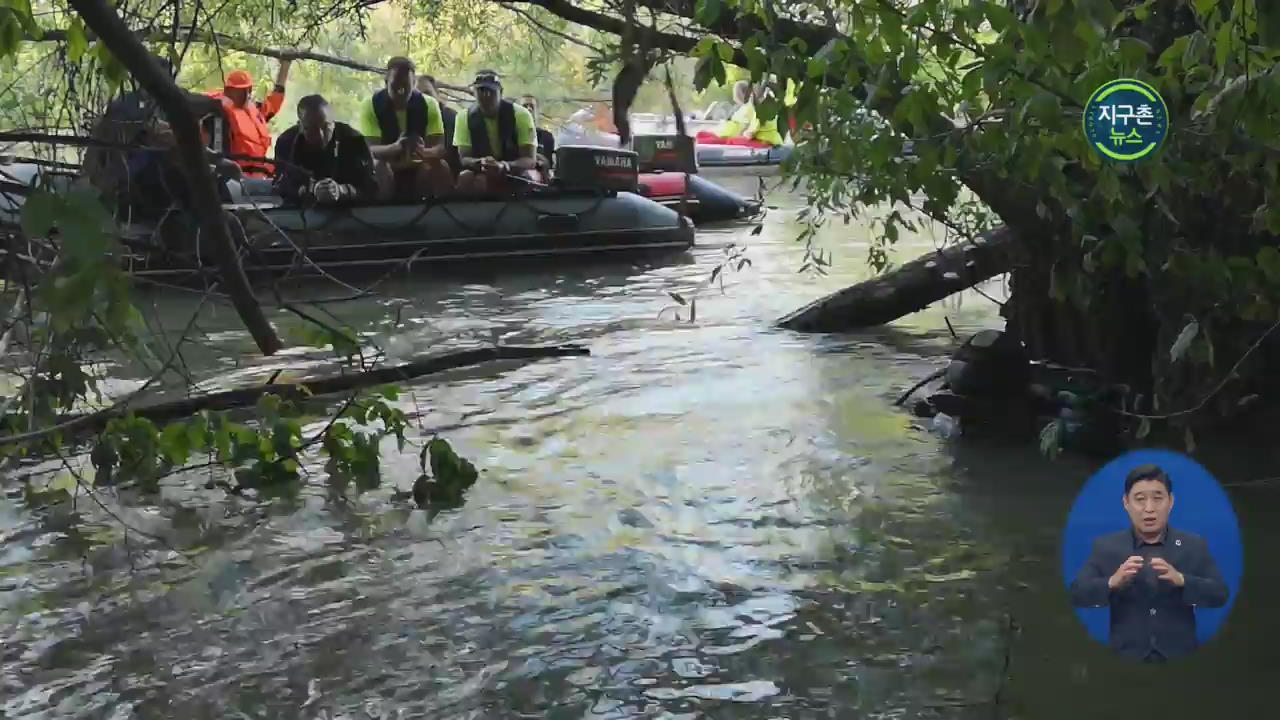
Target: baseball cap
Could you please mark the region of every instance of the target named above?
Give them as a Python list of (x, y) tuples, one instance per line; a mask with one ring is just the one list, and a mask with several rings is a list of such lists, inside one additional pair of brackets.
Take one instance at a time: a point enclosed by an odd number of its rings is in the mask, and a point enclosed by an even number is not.
[(502, 89), (502, 85), (499, 76), (495, 71), (489, 70), (481, 70), (476, 74), (473, 86), (477, 88), (485, 87), (495, 89)]
[(249, 89), (253, 87), (253, 81), (250, 73), (244, 70), (234, 70), (226, 76), (226, 79), (224, 84), (226, 88), (239, 89)]

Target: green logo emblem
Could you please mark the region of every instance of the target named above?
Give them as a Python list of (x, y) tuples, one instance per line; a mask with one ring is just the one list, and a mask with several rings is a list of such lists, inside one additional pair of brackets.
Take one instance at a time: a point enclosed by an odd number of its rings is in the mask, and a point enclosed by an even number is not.
[(1091, 145), (1105, 157), (1118, 162), (1133, 162), (1152, 154), (1167, 137), (1169, 125), (1167, 106), (1157, 91), (1142, 81), (1131, 79), (1117, 79), (1104, 84), (1093, 93), (1086, 104), (1083, 116), (1084, 133)]

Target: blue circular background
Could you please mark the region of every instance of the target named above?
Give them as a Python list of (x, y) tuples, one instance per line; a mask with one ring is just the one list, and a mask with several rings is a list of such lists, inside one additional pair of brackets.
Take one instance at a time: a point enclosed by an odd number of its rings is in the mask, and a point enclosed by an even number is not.
[[(1065, 585), (1069, 586), (1075, 575), (1086, 561), (1096, 537), (1128, 528), (1132, 525), (1122, 505), (1125, 475), (1139, 464), (1153, 463), (1162, 467), (1172, 480), (1174, 503), (1168, 523), (1175, 528), (1197, 534), (1204, 538), (1231, 594), (1223, 608), (1195, 608), (1197, 638), (1202, 645), (1215, 634), (1227, 617), (1238, 595), (1243, 568), (1243, 550), (1239, 525), (1230, 500), (1220, 485), (1208, 471), (1185, 455), (1167, 450), (1146, 449), (1129, 452), (1111, 461), (1091, 477), (1080, 492), (1068, 517), (1062, 545), (1062, 571)], [(1105, 645), (1109, 639), (1109, 608), (1072, 608), (1094, 638)]]
[[(1097, 88), (1087, 101), (1083, 115), (1084, 133), (1092, 149), (1111, 162), (1129, 163), (1148, 158), (1164, 144), (1169, 131), (1169, 121), (1167, 107), (1161, 95), (1151, 84), (1131, 78), (1121, 78), (1105, 83)], [(1141, 86), (1157, 99), (1154, 103), (1133, 89), (1116, 89), (1107, 97), (1106, 104), (1123, 104), (1135, 107), (1145, 103), (1153, 109), (1152, 124), (1145, 126), (1125, 125), (1126, 129), (1147, 128), (1155, 137), (1149, 137), (1144, 133), (1144, 140), (1155, 145), (1151, 152), (1139, 158), (1119, 158), (1108, 155), (1099, 149), (1095, 144), (1110, 145), (1109, 138), (1113, 123), (1105, 123), (1098, 119), (1099, 103), (1098, 96), (1111, 87), (1124, 84)]]

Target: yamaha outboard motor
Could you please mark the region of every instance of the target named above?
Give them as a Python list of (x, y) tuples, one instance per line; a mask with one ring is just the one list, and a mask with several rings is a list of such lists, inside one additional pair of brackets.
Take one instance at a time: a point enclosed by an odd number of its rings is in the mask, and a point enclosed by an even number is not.
[(577, 145), (566, 145), (556, 149), (556, 180), (559, 185), (568, 189), (606, 190), (620, 192), (636, 192), (638, 184), (638, 163), (636, 153), (629, 150)]
[(693, 174), (698, 172), (697, 156), (694, 139), (686, 135), (671, 134), (667, 135), (638, 135), (633, 138), (633, 146), (638, 157), (640, 172), (683, 172)]

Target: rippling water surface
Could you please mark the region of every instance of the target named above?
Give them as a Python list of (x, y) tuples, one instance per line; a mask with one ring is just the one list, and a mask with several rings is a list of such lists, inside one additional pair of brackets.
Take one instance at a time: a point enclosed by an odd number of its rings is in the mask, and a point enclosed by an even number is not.
[[(705, 229), (688, 258), (642, 265), (608, 265), (395, 281), (373, 299), (325, 306), (399, 358), (465, 341), (581, 342), (591, 356), (458, 372), (409, 386), (400, 401), (423, 439), (439, 429), (484, 471), (462, 509), (430, 519), (392, 497), (416, 477), (417, 449), (384, 452), (382, 488), (343, 500), (327, 491), (320, 468), (296, 497), (253, 501), (204, 490), (202, 473), (171, 479), (159, 501), (121, 494), (38, 511), (25, 507), (12, 479), (0, 504), (0, 717), (171, 718), (973, 718), (1178, 717), (1264, 708), (1266, 680), (1280, 671), (1276, 649), (1248, 639), (1280, 634), (1266, 591), (1280, 587), (1274, 563), (1251, 563), (1245, 594), (1224, 634), (1191, 661), (1153, 673), (1116, 663), (1075, 624), (1057, 576), (1058, 529), (1092, 464), (1076, 458), (1044, 463), (1031, 448), (949, 444), (891, 403), (909, 385), (941, 364), (953, 344), (944, 316), (960, 333), (1000, 325), (993, 303), (971, 293), (873, 332), (837, 337), (802, 336), (770, 328), (776, 316), (865, 275), (866, 225), (833, 225), (822, 232), (835, 264), (827, 278), (800, 275), (795, 215), (800, 199), (778, 191), (759, 235), (748, 225)], [(192, 371), (218, 386), (256, 380), (281, 367), (298, 372), (324, 360), (307, 349), (255, 361), (228, 307), (206, 309), (199, 325), (212, 350), (188, 358)], [(1250, 543), (1275, 547), (1276, 531), (1265, 510), (1280, 498), (1264, 485), (1235, 495)], [(1280, 463), (1261, 452), (1207, 461), (1227, 481), (1259, 476)], [(197, 305), (192, 297), (176, 294), (150, 298), (175, 333)], [(724, 275), (724, 291), (705, 282), (732, 244), (743, 247), (752, 264)], [(904, 260), (942, 240), (926, 231), (901, 241)], [(696, 300), (695, 319), (670, 294)], [(1179, 682), (1196, 682), (1197, 693), (1169, 693)], [(750, 178), (725, 181), (749, 191)]]

